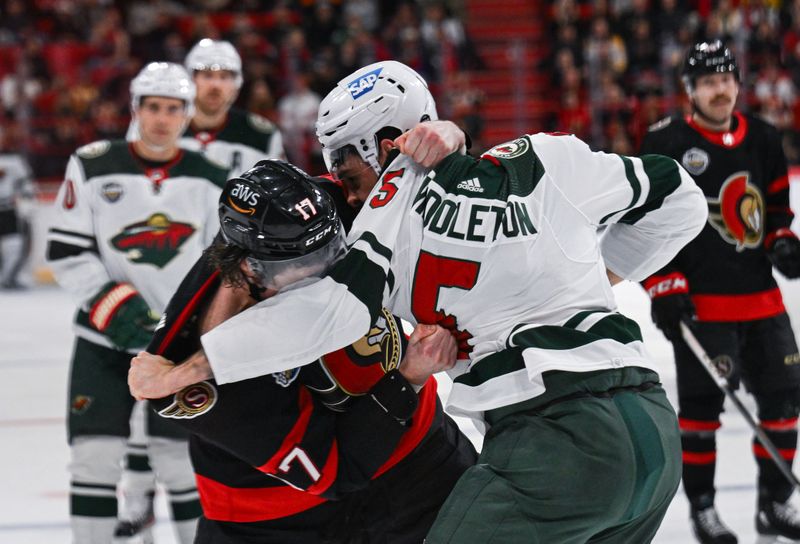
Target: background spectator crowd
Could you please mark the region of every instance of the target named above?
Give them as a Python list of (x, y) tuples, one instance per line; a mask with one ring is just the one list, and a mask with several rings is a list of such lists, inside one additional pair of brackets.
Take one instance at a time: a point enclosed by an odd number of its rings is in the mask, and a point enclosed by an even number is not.
[[(699, 39), (725, 38), (734, 49), (744, 70), (740, 108), (759, 114), (784, 131), (786, 152), (791, 163), (800, 163), (800, 0), (508, 0), (501, 5), (487, 0), (294, 0), (1, 0), (0, 5), (0, 150), (25, 153), (39, 179), (59, 179), (69, 154), (80, 145), (97, 139), (123, 137), (129, 121), (128, 83), (145, 63), (155, 60), (182, 62), (187, 51), (202, 37), (229, 39), (242, 55), (245, 82), (236, 105), (271, 119), (282, 128), (289, 158), (315, 172), (323, 169), (312, 129), (320, 100), (341, 77), (368, 63), (393, 58), (417, 69), (429, 81), (440, 106), (440, 116), (458, 121), (472, 135), (476, 152), (520, 131), (533, 132), (543, 130), (575, 133), (596, 148), (634, 155), (648, 126), (669, 114), (689, 111), (678, 75), (687, 46)], [(516, 9), (531, 16), (529, 29), (514, 33), (521, 21), (488, 27), (482, 15), (491, 11), (512, 19)], [(495, 70), (506, 64), (511, 75)]]

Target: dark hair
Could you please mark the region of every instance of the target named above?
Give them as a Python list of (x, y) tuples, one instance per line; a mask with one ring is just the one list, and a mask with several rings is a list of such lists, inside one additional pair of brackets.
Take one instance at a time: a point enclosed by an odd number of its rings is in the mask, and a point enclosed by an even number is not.
[(241, 269), (241, 262), (250, 255), (250, 251), (235, 245), (226, 243), (220, 239), (216, 239), (211, 246), (204, 250), (204, 256), (207, 257), (212, 268), (219, 271), (223, 284), (232, 287), (243, 287), (247, 285), (246, 277)]

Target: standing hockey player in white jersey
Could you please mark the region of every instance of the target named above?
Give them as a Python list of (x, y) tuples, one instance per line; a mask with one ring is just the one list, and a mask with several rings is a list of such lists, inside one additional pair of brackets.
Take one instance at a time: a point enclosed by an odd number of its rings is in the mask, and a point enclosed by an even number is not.
[[(324, 278), (257, 304), (201, 337), (205, 356), (193, 358), (195, 367), (223, 383), (276, 372), (350, 342), (366, 330), (382, 303), (413, 323), (436, 323), (452, 330), (459, 343), (459, 364), (448, 404), (451, 413), (470, 416), (487, 432), (478, 464), (466, 472), (443, 507), (426, 541), (433, 543), (584, 543), (650, 542), (679, 484), (681, 459), (677, 419), (644, 348), (637, 324), (617, 312), (609, 278), (639, 280), (661, 267), (701, 230), (707, 214), (704, 197), (677, 162), (659, 155), (637, 158), (595, 153), (574, 136), (527, 135), (489, 150), (480, 160), (452, 153), (430, 172), (393, 151), (395, 137), (423, 119), (437, 116), (425, 82), (409, 68), (378, 62), (342, 80), (321, 104), (318, 131), (329, 168), (351, 191), (382, 177), (369, 193), (348, 237), (349, 252)], [(153, 382), (182, 388), (181, 372), (166, 366)], [(149, 398), (165, 392), (142, 385), (132, 393)], [(301, 202), (297, 205), (312, 217), (316, 213)], [(601, 242), (596, 231), (602, 225), (607, 227)]]
[(18, 276), (30, 253), (31, 237), (31, 228), (24, 210), (24, 203), (31, 201), (35, 195), (31, 179), (31, 169), (24, 157), (17, 153), (4, 152), (3, 135), (0, 133), (0, 289), (16, 289), (22, 286), (18, 281)]
[[(77, 337), (71, 369), (68, 423), (71, 452), (71, 522), (75, 544), (109, 543), (112, 538), (117, 512), (116, 486), (119, 479), (133, 401), (127, 392), (126, 377), (131, 353), (147, 344), (161, 312), (182, 279), (218, 231), (217, 202), (227, 171), (197, 153), (180, 149), (176, 142), (192, 115), (195, 87), (187, 72), (179, 64), (150, 63), (131, 82), (132, 109), (139, 136), (133, 141), (99, 141), (78, 149), (71, 158), (56, 203), (57, 214), (48, 233), (47, 259), (61, 286), (70, 291), (79, 305), (75, 323)], [(150, 455), (159, 480), (167, 487), (173, 518), (180, 543), (191, 543), (200, 509), (184, 433), (153, 416), (149, 422)]]
[(196, 111), (192, 120), (180, 142), (182, 147), (203, 152), (209, 157), (227, 166), (232, 177), (250, 168), (260, 160), (270, 158), (285, 158), (281, 134), (275, 125), (261, 116), (232, 107), (243, 82), (241, 57), (230, 42), (205, 38), (198, 43), (189, 51), (184, 63), (197, 86)]

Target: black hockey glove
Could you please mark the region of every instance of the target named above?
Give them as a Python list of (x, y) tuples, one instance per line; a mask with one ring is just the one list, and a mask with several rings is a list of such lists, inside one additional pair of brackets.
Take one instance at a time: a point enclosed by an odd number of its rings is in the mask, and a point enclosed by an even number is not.
[(780, 235), (768, 246), (767, 251), (768, 257), (775, 268), (788, 279), (794, 279), (800, 277), (800, 240), (787, 229), (781, 229), (789, 232), (789, 235)]
[(94, 297), (90, 303), (89, 319), (93, 327), (107, 336), (118, 349), (125, 350), (146, 346), (149, 341), (158, 322), (157, 317), (153, 316), (146, 302), (131, 284), (110, 282)]
[(651, 299), (651, 316), (655, 324), (669, 341), (674, 341), (681, 338), (680, 321), (684, 320), (688, 321), (695, 318), (695, 307), (689, 295), (688, 282), (683, 274), (675, 272), (665, 276), (652, 276), (643, 283)]

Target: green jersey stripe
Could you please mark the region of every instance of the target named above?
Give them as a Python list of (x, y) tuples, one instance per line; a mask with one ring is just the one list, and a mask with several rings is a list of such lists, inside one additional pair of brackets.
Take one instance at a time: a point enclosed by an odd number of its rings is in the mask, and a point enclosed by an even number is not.
[[(382, 309), (382, 299), (386, 278), (386, 274), (383, 268), (369, 258), (365, 252), (357, 248), (351, 248), (342, 260), (333, 267), (328, 274), (331, 279), (346, 286), (351, 293), (368, 308), (372, 324), (376, 321)], [(357, 271), (358, 278), (353, 278)]]
[(638, 201), (640, 197), (642, 189), (641, 183), (636, 175), (633, 164), (630, 158), (620, 155), (616, 155), (622, 160), (626, 177), (633, 191), (633, 195), (630, 204), (624, 208), (608, 214), (601, 219), (600, 224), (604, 224), (611, 217), (625, 210), (632, 208)]
[(387, 261), (391, 261), (392, 255), (391, 249), (381, 244), (373, 233), (365, 231), (361, 235), (358, 239), (367, 243), (375, 253), (384, 257)]
[(677, 190), (681, 183), (681, 177), (676, 162), (670, 158), (658, 155), (645, 155), (641, 157), (642, 164), (651, 184), (650, 191), (644, 205), (629, 212), (620, 219), (621, 223), (634, 224), (650, 211), (660, 208), (665, 198)]

